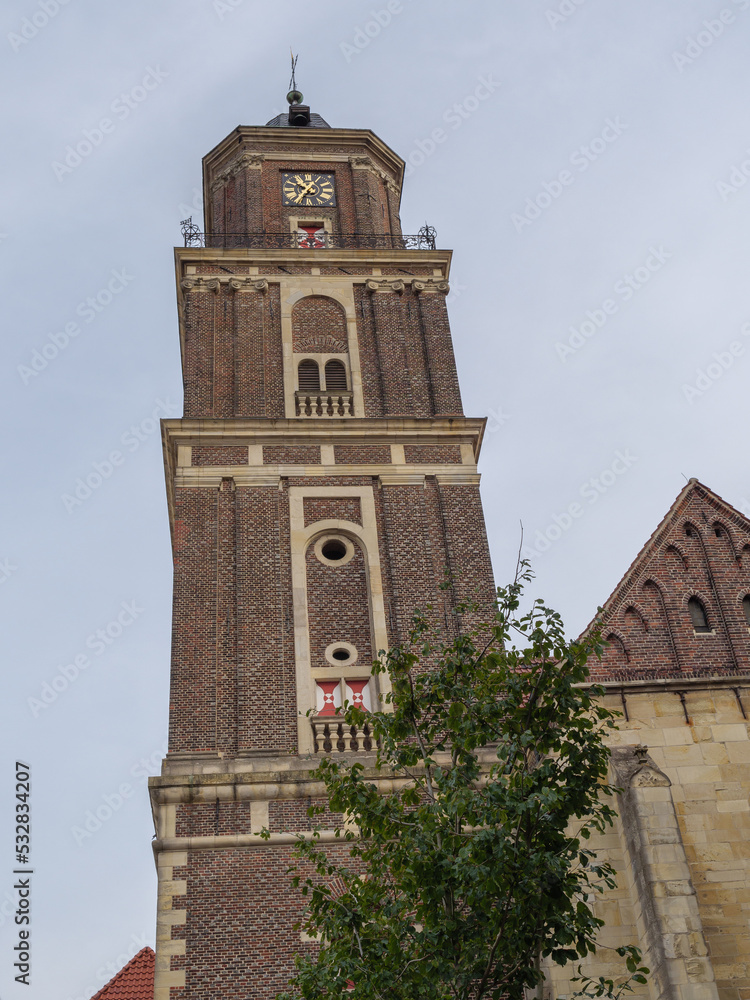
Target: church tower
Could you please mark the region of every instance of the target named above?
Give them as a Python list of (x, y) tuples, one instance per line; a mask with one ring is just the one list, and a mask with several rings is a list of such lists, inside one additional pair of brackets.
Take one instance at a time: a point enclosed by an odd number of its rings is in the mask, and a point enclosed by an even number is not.
[(185, 246), (175, 251), (185, 417), (162, 422), (174, 565), (174, 596), (169, 749), (160, 777), (151, 780), (159, 886), (155, 1000), (269, 1000), (289, 982), (295, 952), (310, 946), (293, 927), (302, 907), (285, 874), (296, 835), (312, 827), (306, 811), (323, 793), (311, 775), (323, 753), (373, 760), (369, 730), (344, 727), (336, 711), (346, 700), (372, 710), (384, 696), (388, 679), (370, 674), (377, 653), (406, 637), (415, 608), (426, 609), (450, 634), (457, 602), (471, 596), (490, 603), (494, 593), (476, 466), (485, 420), (463, 416), (446, 306), (451, 253), (436, 247), (433, 229), (405, 236), (398, 220), (404, 162), (369, 130), (332, 128), (292, 91), (289, 111), (261, 127), (239, 127), (203, 158), (205, 233), (185, 225)]

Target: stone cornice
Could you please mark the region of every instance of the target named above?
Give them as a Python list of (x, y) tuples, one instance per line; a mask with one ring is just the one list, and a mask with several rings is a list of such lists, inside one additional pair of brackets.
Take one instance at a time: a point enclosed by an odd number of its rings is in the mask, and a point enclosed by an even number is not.
[[(182, 247), (174, 247), (177, 265), (214, 263), (218, 266), (229, 266), (233, 263), (243, 266), (271, 266), (308, 264), (315, 267), (325, 266), (368, 265), (378, 268), (391, 265), (403, 268), (411, 265), (422, 268), (427, 267), (440, 270), (443, 277), (432, 279), (404, 276), (404, 280), (419, 280), (429, 285), (434, 279), (439, 282), (448, 278), (452, 254), (450, 249), (356, 249), (332, 248), (322, 249), (286, 248), (282, 249)], [(353, 280), (368, 281), (368, 275), (352, 275)]]
[(578, 686), (584, 688), (601, 685), (607, 695), (616, 695), (622, 692), (629, 695), (663, 692), (678, 694), (698, 690), (746, 688), (750, 686), (750, 674), (738, 674), (736, 675), (722, 675), (702, 677), (684, 677), (676, 676), (665, 678), (622, 680), (593, 680)]
[[(248, 834), (182, 837), (157, 838), (152, 841), (152, 847), (155, 856), (163, 852), (192, 852), (202, 850), (264, 848), (284, 846), (294, 847), (299, 839), (299, 835), (292, 833), (273, 833), (264, 838), (257, 834)], [(337, 837), (333, 830), (320, 830), (318, 834), (318, 842), (323, 843), (341, 843), (341, 837)], [(312, 830), (306, 832), (308, 836), (312, 836)]]
[(300, 444), (421, 444), (458, 443), (457, 439), (469, 440), (475, 444), (476, 458), (487, 418), (456, 416), (457, 417), (327, 418), (177, 418), (161, 421), (166, 438), (174, 444), (220, 446), (231, 444), (248, 443), (248, 439), (261, 439), (269, 444), (289, 443)]

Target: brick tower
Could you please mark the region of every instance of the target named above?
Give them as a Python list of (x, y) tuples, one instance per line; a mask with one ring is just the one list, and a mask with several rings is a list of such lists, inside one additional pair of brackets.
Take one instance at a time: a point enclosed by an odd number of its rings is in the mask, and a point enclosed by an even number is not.
[[(292, 928), (301, 908), (285, 874), (295, 834), (310, 827), (306, 809), (322, 792), (309, 776), (323, 753), (371, 754), (368, 729), (346, 730), (335, 713), (345, 699), (372, 709), (384, 693), (385, 678), (370, 676), (376, 653), (405, 636), (415, 608), (427, 608), (450, 630), (455, 602), (478, 593), (491, 600), (493, 584), (475, 469), (485, 421), (463, 416), (445, 302), (452, 253), (436, 248), (432, 230), (403, 236), (398, 218), (404, 162), (369, 130), (333, 129), (291, 93), (289, 112), (260, 127), (238, 127), (203, 159), (205, 234), (186, 226), (186, 246), (175, 253), (185, 403), (184, 418), (164, 421), (164, 452), (175, 570), (169, 754), (151, 786), (159, 883), (155, 1000), (267, 1000), (287, 984), (295, 952), (308, 946)], [(440, 589), (447, 569), (453, 579), (451, 590)]]

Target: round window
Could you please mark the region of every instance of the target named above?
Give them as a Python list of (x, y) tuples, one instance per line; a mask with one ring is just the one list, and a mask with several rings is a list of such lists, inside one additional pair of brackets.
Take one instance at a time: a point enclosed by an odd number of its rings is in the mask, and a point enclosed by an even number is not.
[(315, 554), (319, 561), (330, 566), (343, 566), (351, 560), (355, 553), (354, 545), (350, 539), (345, 536), (337, 535), (326, 535), (316, 541), (314, 547)]
[(321, 548), (321, 552), (324, 557), (331, 561), (340, 561), (347, 555), (347, 546), (339, 539), (331, 539), (324, 542)]
[(337, 641), (329, 645), (325, 650), (324, 656), (330, 665), (335, 666), (353, 665), (358, 660), (358, 652), (355, 646), (345, 641)]

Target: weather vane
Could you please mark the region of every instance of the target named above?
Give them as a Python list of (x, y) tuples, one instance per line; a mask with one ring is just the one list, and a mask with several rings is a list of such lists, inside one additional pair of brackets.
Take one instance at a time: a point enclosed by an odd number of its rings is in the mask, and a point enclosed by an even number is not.
[(291, 66), (291, 75), (289, 87), (289, 92), (287, 95), (287, 100), (290, 105), (297, 104), (301, 104), (304, 95), (297, 89), (296, 80), (296, 67), (299, 55), (295, 56), (290, 46)]

